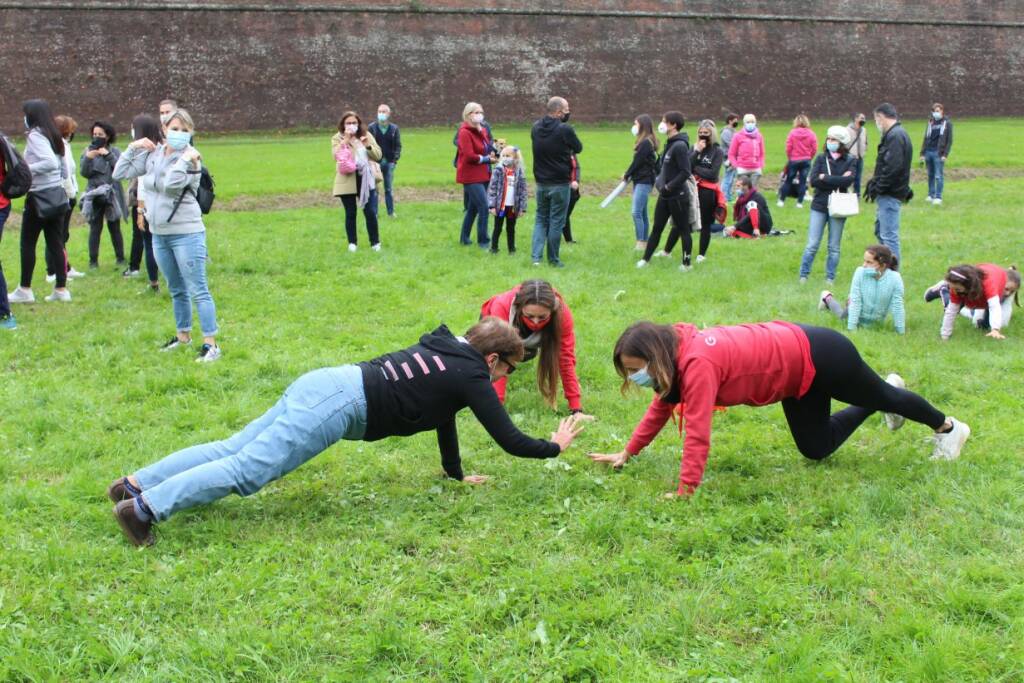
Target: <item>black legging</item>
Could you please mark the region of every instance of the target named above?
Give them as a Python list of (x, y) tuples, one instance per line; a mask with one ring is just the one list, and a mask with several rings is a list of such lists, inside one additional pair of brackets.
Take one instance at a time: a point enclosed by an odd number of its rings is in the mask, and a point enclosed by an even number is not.
[(579, 189), (575, 189), (570, 191), (570, 198), (567, 210), (565, 222), (563, 229), (563, 237), (566, 242), (574, 242), (571, 227), (571, 216), (575, 206), (581, 195)]
[(499, 241), (503, 228), (506, 230), (507, 246), (509, 254), (515, 252), (515, 233), (517, 217), (514, 211), (507, 208), (505, 216), (499, 215), (495, 215), (490, 251), (494, 253), (498, 253)]
[(701, 229), (699, 241), (699, 255), (705, 256), (710, 243), (711, 233), (711, 226), (714, 222), (715, 211), (717, 204), (717, 192), (713, 189), (698, 186), (698, 194), (701, 225)]
[[(69, 201), (69, 210), (65, 215), (63, 220), (61, 237), (64, 245), (62, 263), (67, 271), (71, 271), (71, 266), (67, 252), (67, 245), (70, 235), (70, 223), (76, 203), (74, 198)], [(45, 253), (48, 276), (55, 275), (57, 266), (48, 248)]]
[(648, 239), (643, 259), (649, 262), (658, 246), (661, 235), (670, 216), (674, 224), (673, 232), (680, 226), (686, 226), (686, 230), (679, 230), (683, 243), (683, 263), (689, 263), (692, 246), (692, 242), (687, 215), (689, 208), (689, 201), (683, 197), (675, 197), (667, 199), (659, 195), (655, 205), (652, 229)]
[[(835, 330), (819, 327), (799, 325), (808, 337), (815, 376), (808, 392), (801, 398), (786, 398), (781, 403), (798, 450), (807, 458), (818, 460), (828, 457), (871, 415), (877, 411), (894, 413), (937, 430), (945, 424), (945, 416), (920, 396), (910, 391), (894, 387), (887, 383), (866, 364), (851, 341)], [(830, 415), (832, 399), (846, 403), (850, 406)]]
[(129, 269), (133, 271), (140, 270), (144, 253), (148, 279), (152, 283), (158, 280), (159, 272), (152, 246), (152, 235), (144, 215), (137, 206), (133, 206), (131, 210), (133, 227), (129, 263)]
[(92, 217), (88, 220), (90, 229), (88, 243), (90, 267), (98, 265), (101, 238), (105, 221), (109, 232), (116, 260), (119, 264), (125, 262), (124, 244), (121, 230), (120, 219), (106, 221), (105, 216), (107, 205), (106, 201), (99, 199), (94, 201)]
[[(36, 251), (39, 235), (43, 234), (47, 249), (56, 263), (63, 263), (64, 242), (60, 236), (65, 216), (64, 212), (48, 218), (42, 218), (37, 214), (35, 195), (30, 191), (23, 210), (20, 242), (21, 270), (20, 286), (30, 290), (36, 261)], [(56, 279), (56, 288), (64, 288), (66, 284), (66, 268), (57, 268), (55, 273)]]

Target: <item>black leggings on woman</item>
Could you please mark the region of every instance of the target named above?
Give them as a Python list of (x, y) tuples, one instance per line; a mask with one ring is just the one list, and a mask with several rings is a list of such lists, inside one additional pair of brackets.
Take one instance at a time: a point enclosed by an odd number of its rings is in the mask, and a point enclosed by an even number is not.
[[(866, 364), (851, 341), (835, 330), (819, 327), (800, 325), (810, 341), (810, 351), (816, 374), (809, 390), (802, 398), (786, 398), (782, 404), (795, 444), (805, 457), (816, 460), (827, 458), (872, 414), (879, 411), (894, 413), (937, 430), (945, 424), (945, 416), (920, 396), (910, 391), (894, 387), (887, 383)], [(831, 399), (846, 403), (850, 406), (831, 415)]]
[[(65, 215), (63, 220), (61, 237), (64, 245), (62, 265), (67, 271), (71, 271), (71, 266), (67, 252), (67, 245), (70, 235), (70, 223), (76, 203), (75, 199), (69, 200), (69, 210)], [(48, 248), (45, 252), (47, 268), (47, 276), (55, 275), (58, 265), (53, 258)]]
[[(21, 271), (20, 285), (27, 290), (31, 287), (36, 260), (36, 249), (40, 233), (44, 236), (47, 251), (49, 251), (55, 264), (64, 264), (64, 242), (62, 238), (62, 232), (65, 216), (64, 212), (48, 218), (43, 218), (38, 215), (34, 194), (30, 192), (24, 206), (20, 239)], [(58, 267), (55, 272), (57, 289), (66, 287), (66, 268)]]
[(145, 255), (145, 261), (148, 277), (151, 283), (158, 281), (159, 272), (152, 246), (152, 235), (144, 214), (137, 206), (133, 206), (131, 210), (132, 220), (132, 237), (130, 249), (129, 266), (130, 271), (138, 271), (142, 263), (143, 255)]
[(680, 231), (683, 243), (683, 262), (688, 264), (692, 250), (692, 239), (689, 228), (688, 217), (689, 203), (687, 199), (680, 197), (668, 199), (659, 196), (655, 205), (653, 225), (642, 260), (649, 262), (658, 246), (662, 233), (670, 216), (675, 226), (686, 226), (686, 229)]

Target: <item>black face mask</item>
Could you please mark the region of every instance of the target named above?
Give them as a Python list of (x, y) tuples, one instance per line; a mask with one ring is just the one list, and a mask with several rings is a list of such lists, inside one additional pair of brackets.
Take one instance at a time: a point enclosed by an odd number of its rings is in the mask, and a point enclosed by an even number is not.
[(93, 137), (91, 144), (92, 149), (100, 149), (106, 146), (107, 143), (107, 139), (102, 137)]
[(572, 112), (565, 112), (561, 117), (561, 121), (566, 124), (569, 120)]
[(731, 125), (734, 129), (738, 127), (739, 123), (739, 121), (734, 121)]
[(857, 122), (859, 126), (862, 127), (865, 125), (865, 120), (861, 120)]
[(701, 135), (700, 134), (699, 139), (704, 140), (710, 142), (711, 138), (711, 136), (709, 135)]
[(75, 133), (71, 133), (68, 139), (69, 143), (73, 141), (75, 137)]

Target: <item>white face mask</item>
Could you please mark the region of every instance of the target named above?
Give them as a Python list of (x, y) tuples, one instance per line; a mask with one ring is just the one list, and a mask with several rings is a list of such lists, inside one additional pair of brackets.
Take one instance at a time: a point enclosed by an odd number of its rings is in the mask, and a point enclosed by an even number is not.
[(659, 123), (658, 128), (658, 132), (664, 135), (668, 133), (668, 128), (667, 124), (663, 121)]
[(937, 121), (942, 119), (942, 113), (938, 111), (933, 111), (932, 114), (933, 119)]
[(345, 127), (345, 132), (350, 135), (355, 135), (358, 130), (358, 124), (346, 124)]
[(484, 119), (484, 115), (481, 113), (475, 113), (471, 115), (471, 120), (474, 124), (478, 124), (482, 123)]
[(877, 129), (880, 133), (884, 132), (883, 126), (881, 122), (876, 120), (875, 124)]
[(632, 136), (634, 136), (634, 137), (638, 135), (639, 129), (637, 124), (635, 124), (631, 127), (630, 131)]

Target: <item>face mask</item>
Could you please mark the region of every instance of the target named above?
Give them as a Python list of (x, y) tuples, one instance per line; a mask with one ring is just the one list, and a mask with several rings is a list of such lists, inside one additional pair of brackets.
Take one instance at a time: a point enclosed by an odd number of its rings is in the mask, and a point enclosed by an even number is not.
[(188, 145), (191, 137), (191, 133), (187, 131), (168, 130), (166, 136), (167, 144), (173, 149), (179, 151), (185, 149)]
[(92, 146), (97, 149), (101, 148), (106, 146), (107, 140), (106, 138), (100, 137), (92, 137)]
[(562, 114), (561, 121), (566, 124), (569, 120), (571, 115), (571, 112), (566, 112)]
[(876, 267), (867, 267), (866, 269), (870, 277), (872, 277), (876, 279), (880, 277), (880, 270)]
[(169, 122), (171, 118), (172, 114), (165, 114), (160, 116), (160, 121), (162, 126), (166, 127)]
[(484, 119), (483, 113), (476, 113), (471, 115), (471, 121), (475, 124), (481, 124)]
[(133, 140), (137, 139), (136, 137), (135, 130), (133, 127), (130, 131), (130, 135)]
[(511, 157), (502, 157), (501, 163), (505, 166), (510, 167), (515, 165), (515, 158)]
[(933, 111), (932, 114), (933, 119), (937, 121), (942, 119), (942, 113), (937, 111)]
[(381, 124), (386, 123), (389, 119), (389, 114), (385, 113), (378, 113), (377, 118), (378, 122), (383, 123)]
[(883, 127), (881, 122), (875, 121), (877, 130), (881, 133), (883, 132)]
[(699, 139), (709, 142), (710, 142), (711, 138), (711, 134), (706, 134), (704, 135), (698, 135)]
[(838, 142), (826, 142), (826, 147), (829, 152), (834, 153), (838, 152), (840, 146)]
[(28, 120), (26, 115), (26, 117), (24, 117), (24, 125), (26, 130), (28, 130), (31, 128)]
[(631, 127), (630, 132), (633, 137), (637, 136), (639, 132), (639, 127), (635, 124)]
[(521, 319), (523, 323), (526, 327), (532, 331), (538, 331), (542, 329), (547, 326), (550, 322), (551, 319), (550, 316), (548, 318), (542, 321), (534, 321), (526, 317), (522, 317)]
[(71, 134), (68, 139), (68, 142), (72, 142), (73, 141), (75, 137), (75, 133), (71, 133)]
[(658, 128), (658, 132), (662, 134), (666, 134), (668, 133), (668, 129), (667, 124), (663, 121), (659, 123)]
[(743, 125), (745, 126), (744, 127), (747, 132), (754, 132), (756, 129), (756, 123), (747, 123)]
[(857, 122), (859, 126), (862, 127), (865, 125), (865, 120), (861, 120)]
[(345, 133), (349, 135), (355, 135), (358, 131), (358, 124), (346, 124), (344, 127)]
[(648, 388), (653, 387), (654, 383), (653, 378), (649, 375), (646, 365), (645, 367), (629, 375), (627, 378), (638, 386)]
[(739, 123), (738, 119), (737, 121), (734, 121), (731, 125), (732, 128), (737, 128), (739, 124)]

